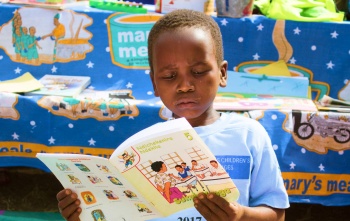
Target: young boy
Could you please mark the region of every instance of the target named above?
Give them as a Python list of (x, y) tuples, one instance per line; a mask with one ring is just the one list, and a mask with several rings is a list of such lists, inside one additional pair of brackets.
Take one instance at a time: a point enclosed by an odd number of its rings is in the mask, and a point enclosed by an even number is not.
[[(213, 109), (213, 102), (219, 86), (226, 87), (228, 63), (223, 60), (222, 37), (217, 23), (210, 17), (202, 13), (188, 10), (177, 10), (163, 16), (154, 26), (149, 34), (148, 45), (150, 73), (155, 95), (160, 97), (165, 106), (172, 111), (174, 118), (185, 117), (217, 157), (226, 162), (236, 158), (244, 159), (244, 163), (234, 165), (234, 169), (227, 171), (240, 191), (240, 196), (237, 202), (231, 203), (212, 193), (207, 194), (201, 193), (194, 200), (194, 208), (181, 211), (166, 218), (155, 219), (161, 221), (179, 220), (218, 221), (258, 220), (279, 221), (284, 220), (285, 209), (289, 207), (288, 197), (283, 182), (276, 157), (271, 145), (270, 138), (262, 126), (255, 120), (233, 113), (220, 113)], [(69, 221), (77, 221), (81, 210), (77, 195), (70, 190), (62, 190), (57, 194), (58, 206), (63, 216)]]

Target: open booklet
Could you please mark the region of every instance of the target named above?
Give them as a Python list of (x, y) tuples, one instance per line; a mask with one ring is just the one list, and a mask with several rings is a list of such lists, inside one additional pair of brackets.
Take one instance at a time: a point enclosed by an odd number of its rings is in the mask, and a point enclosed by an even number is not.
[(90, 221), (95, 221), (99, 220), (114, 221), (124, 220), (131, 221), (147, 220), (158, 217), (164, 217), (184, 209), (193, 207), (193, 197), (201, 192), (215, 192), (230, 202), (236, 201), (239, 196), (239, 192), (232, 180), (196, 132), (184, 118), (180, 118), (153, 125), (135, 134), (123, 142), (113, 153), (110, 159), (95, 156), (72, 154), (54, 154), (38, 153), (37, 157), (51, 170), (65, 188), (69, 188), (77, 193), (81, 201), (82, 212), (79, 220)]

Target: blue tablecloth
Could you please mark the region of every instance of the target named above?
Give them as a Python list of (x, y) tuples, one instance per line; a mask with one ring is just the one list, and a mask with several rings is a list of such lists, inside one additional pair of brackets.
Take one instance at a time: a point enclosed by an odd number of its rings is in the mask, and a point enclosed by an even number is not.
[[(154, 96), (149, 74), (146, 49), (148, 32), (153, 23), (157, 19), (157, 15), (121, 14), (109, 11), (103, 11), (81, 6), (72, 9), (57, 10), (7, 5), (0, 5), (0, 80), (13, 79), (28, 71), (38, 79), (46, 74), (73, 75), (91, 75), (90, 91), (108, 92), (102, 95), (96, 93), (94, 99), (89, 99), (90, 94), (75, 100), (58, 97), (25, 96), (5, 93), (0, 93), (0, 167), (17, 166), (35, 167), (46, 170), (48, 169), (34, 157), (37, 152), (66, 152), (92, 154), (108, 157), (119, 144), (131, 135), (144, 128), (169, 117), (169, 113)], [(284, 21), (277, 21), (261, 16), (253, 16), (249, 18), (236, 19), (230, 18), (215, 18), (221, 29), (223, 35), (225, 59), (229, 61), (229, 69), (241, 71), (259, 68), (283, 59), (294, 76), (307, 76), (310, 80), (313, 98), (317, 99), (326, 94), (336, 98), (350, 100), (350, 62), (349, 23), (319, 23)], [(350, 168), (346, 166), (350, 158), (350, 114), (320, 112), (316, 113), (285, 110), (248, 111), (244, 114), (260, 121), (271, 137), (273, 146), (277, 155), (291, 202), (316, 203), (327, 205), (350, 205)], [(35, 27), (38, 57), (28, 55), (26, 46), (20, 52), (17, 46), (26, 41), (15, 36), (15, 27)], [(57, 28), (53, 23), (55, 16), (65, 27), (65, 36), (56, 42), (51, 37), (43, 38)], [(25, 36), (25, 30), (21, 30), (21, 35)]]

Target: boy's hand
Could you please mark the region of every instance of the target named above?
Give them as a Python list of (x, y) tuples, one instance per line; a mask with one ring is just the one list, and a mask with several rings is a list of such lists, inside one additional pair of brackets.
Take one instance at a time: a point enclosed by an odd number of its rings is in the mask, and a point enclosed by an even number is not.
[(199, 193), (198, 196), (193, 199), (195, 207), (204, 218), (208, 221), (238, 221), (243, 215), (244, 210), (242, 206), (236, 203), (235, 204), (227, 202), (225, 199), (213, 193), (208, 193), (208, 196), (204, 193)]
[(59, 211), (64, 218), (68, 221), (80, 221), (79, 216), (82, 210), (81, 211), (80, 205), (80, 201), (81, 200), (77, 199), (77, 194), (72, 192), (70, 189), (64, 189), (57, 194), (56, 197), (58, 201), (58, 205)]

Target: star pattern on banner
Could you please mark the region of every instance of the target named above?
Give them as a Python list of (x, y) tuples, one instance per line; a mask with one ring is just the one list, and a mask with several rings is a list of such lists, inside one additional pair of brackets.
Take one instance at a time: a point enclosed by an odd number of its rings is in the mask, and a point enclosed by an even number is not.
[(15, 71), (15, 74), (20, 74), (22, 70), (22, 68), (21, 70), (18, 66), (14, 71)]
[(18, 133), (17, 135), (15, 131), (12, 135), (14, 141), (15, 140), (19, 140), (19, 136)]
[(317, 167), (321, 170), (319, 171), (325, 171), (325, 168), (322, 163)]
[(257, 31), (262, 31), (264, 27), (261, 23), (257, 26)]
[(290, 63), (292, 64), (295, 64), (297, 60), (293, 57), (290, 59)]
[(336, 39), (339, 34), (335, 31), (331, 33), (330, 32), (331, 38), (335, 38)]
[(229, 22), (225, 19), (223, 19), (220, 21), (222, 26), (226, 26), (228, 23)]
[(259, 57), (258, 53), (257, 53), (253, 55), (253, 59), (255, 60), (259, 60), (260, 56)]
[(295, 35), (299, 35), (301, 31), (297, 26), (294, 30), (293, 30)]
[(88, 68), (93, 68), (94, 64), (95, 63), (93, 63), (90, 61), (86, 64)]
[(133, 84), (129, 82), (128, 82), (126, 86), (128, 88), (132, 88)]
[(55, 144), (55, 139), (51, 136), (49, 140), (48, 138), (49, 144)]
[(58, 68), (54, 65), (53, 64), (52, 70), (51, 68), (52, 73), (56, 73)]
[(96, 141), (92, 138), (87, 142), (89, 142), (89, 146), (95, 146)]
[(333, 61), (328, 61), (330, 62), (325, 65), (327, 65), (327, 69), (334, 69), (332, 68), (336, 65), (331, 62)]
[(292, 161), (289, 165), (291, 170), (292, 168), (294, 171), (296, 164), (293, 162)]

